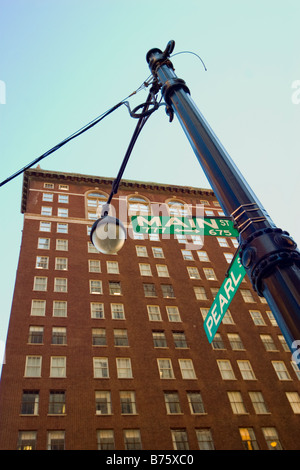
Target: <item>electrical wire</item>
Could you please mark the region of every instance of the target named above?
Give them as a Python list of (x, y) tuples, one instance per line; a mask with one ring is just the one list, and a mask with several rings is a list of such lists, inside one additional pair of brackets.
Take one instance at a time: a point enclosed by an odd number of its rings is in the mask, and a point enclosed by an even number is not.
[(207, 69), (204, 62), (201, 57), (197, 54), (191, 51), (182, 51), (171, 55), (170, 57), (174, 57), (174, 56), (187, 53), (187, 54), (191, 54), (196, 56), (202, 63), (205, 70), (206, 72), (207, 70)]
[(133, 92), (117, 104), (78, 130), (50, 149), (41, 155), (19, 170), (4, 180), (0, 184), (0, 188), (6, 184), (45, 158), (72, 140), (85, 132), (93, 127), (118, 108), (123, 105), (126, 105), (131, 115), (131, 112), (128, 101), (125, 101), (135, 94), (149, 86), (152, 80), (149, 81), (149, 76), (134, 92)]

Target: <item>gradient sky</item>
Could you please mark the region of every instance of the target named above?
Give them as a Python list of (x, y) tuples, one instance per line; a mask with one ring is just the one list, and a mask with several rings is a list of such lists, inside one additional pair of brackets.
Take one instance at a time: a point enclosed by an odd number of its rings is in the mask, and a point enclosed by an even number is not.
[[(177, 76), (187, 81), (193, 99), (277, 226), (289, 232), (297, 242), (300, 238), (299, 214), (300, 94), (293, 86), (300, 86), (299, 32), (300, 0), (209, 0), (151, 0), (0, 0), (0, 129), (1, 181), (15, 172), (136, 90), (150, 74), (145, 58), (147, 51), (155, 46), (163, 50), (171, 38), (176, 43), (174, 52), (190, 51), (200, 55), (207, 68), (206, 72), (197, 56), (182, 53), (172, 59)], [(163, 107), (150, 117), (137, 142), (123, 178), (200, 187), (210, 187), (177, 120), (170, 124)], [(42, 161), (43, 169), (112, 177), (116, 176), (136, 123), (129, 115), (126, 107), (121, 107), (101, 123)], [(0, 346), (6, 338), (22, 233), (23, 217), (20, 213), (22, 175), (0, 189), (1, 219)], [(130, 100), (132, 107), (145, 101), (148, 91), (142, 91)]]

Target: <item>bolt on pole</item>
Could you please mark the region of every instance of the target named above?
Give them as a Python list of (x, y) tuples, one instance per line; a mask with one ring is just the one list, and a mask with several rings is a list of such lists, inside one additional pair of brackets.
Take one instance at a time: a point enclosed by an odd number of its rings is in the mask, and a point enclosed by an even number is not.
[(211, 186), (216, 195), (225, 214), (232, 218), (239, 233), (240, 253), (241, 261), (252, 283), (254, 290), (261, 296), (265, 297), (292, 353), (300, 343), (300, 253), (295, 242), (289, 234), (276, 226), (220, 142), (191, 98), (189, 89), (184, 81), (176, 76), (173, 65), (169, 58), (174, 48), (175, 42), (170, 40), (164, 52), (156, 48), (149, 51), (146, 57), (150, 70), (162, 87), (161, 91), (167, 107), (167, 113), (172, 121), (174, 112), (178, 119)]

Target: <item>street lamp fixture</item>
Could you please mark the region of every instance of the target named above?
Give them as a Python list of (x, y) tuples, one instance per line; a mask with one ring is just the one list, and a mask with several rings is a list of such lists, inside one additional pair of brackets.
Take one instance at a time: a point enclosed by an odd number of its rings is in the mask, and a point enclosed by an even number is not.
[(120, 220), (112, 216), (108, 215), (109, 209), (109, 204), (105, 204), (103, 208), (101, 216), (98, 220), (96, 220), (92, 227), (90, 236), (93, 244), (98, 251), (104, 254), (115, 254), (123, 247), (126, 237), (126, 230), (124, 226)]

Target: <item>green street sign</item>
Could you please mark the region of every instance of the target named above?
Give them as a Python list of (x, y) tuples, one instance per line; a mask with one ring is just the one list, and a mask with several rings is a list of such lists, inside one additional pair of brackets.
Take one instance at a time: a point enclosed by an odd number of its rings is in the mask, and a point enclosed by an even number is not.
[(185, 235), (189, 234), (194, 235), (206, 235), (227, 237), (238, 237), (238, 231), (233, 226), (233, 220), (218, 218), (213, 218), (165, 216), (142, 216), (138, 215), (131, 217), (132, 227), (134, 232), (144, 234), (180, 234)]
[(245, 276), (246, 272), (242, 264), (238, 253), (237, 253), (229, 270), (227, 276), (219, 290), (207, 315), (204, 321), (204, 329), (209, 342), (211, 343), (224, 316), (237, 291), (240, 284)]

